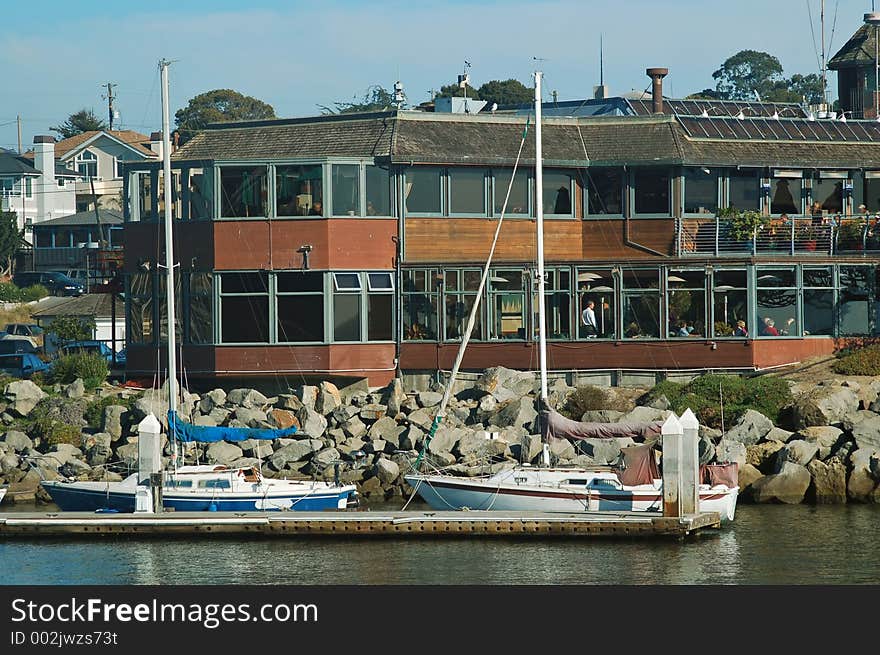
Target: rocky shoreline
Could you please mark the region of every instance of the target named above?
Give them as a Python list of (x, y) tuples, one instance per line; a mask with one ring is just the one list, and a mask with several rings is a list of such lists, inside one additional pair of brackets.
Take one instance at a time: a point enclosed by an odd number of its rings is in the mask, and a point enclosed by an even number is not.
[[(403, 479), (421, 449), (442, 398), (443, 387), (437, 383), (429, 390), (406, 394), (398, 379), (383, 389), (370, 390), (363, 381), (341, 389), (329, 382), (301, 386), (269, 398), (253, 388), (215, 389), (200, 395), (183, 390), (181, 415), (195, 424), (282, 428), (297, 426), (298, 432), (290, 439), (188, 445), (185, 462), (259, 466), (267, 477), (335, 479), (356, 484), (363, 503), (407, 502), (412, 490)], [(864, 384), (834, 379), (811, 383), (792, 383), (793, 402), (783, 410), (779, 425), (751, 409), (725, 432), (700, 426), (700, 464), (737, 462), (742, 503), (880, 503), (880, 380)], [(0, 483), (9, 487), (4, 503), (52, 502), (39, 484), (42, 479), (120, 480), (137, 466), (137, 424), (151, 411), (164, 425), (168, 399), (164, 389), (141, 391), (107, 384), (88, 395), (79, 380), (50, 394), (28, 380), (6, 384), (0, 406), (4, 433), (0, 436)], [(451, 473), (471, 476), (495, 472), (521, 461), (538, 462), (543, 448), (538, 426), (537, 383), (534, 374), (498, 367), (486, 370), (477, 380), (457, 382), (445, 418), (428, 447), (431, 460)], [(663, 421), (670, 413), (665, 397), (648, 401), (644, 390), (610, 388), (605, 391), (616, 409), (595, 409), (582, 414), (580, 421)], [(553, 461), (560, 465), (614, 464), (633, 439), (551, 440)], [(557, 379), (550, 387), (550, 405), (560, 409), (576, 389)], [(92, 427), (84, 417), (91, 409), (99, 418)]]

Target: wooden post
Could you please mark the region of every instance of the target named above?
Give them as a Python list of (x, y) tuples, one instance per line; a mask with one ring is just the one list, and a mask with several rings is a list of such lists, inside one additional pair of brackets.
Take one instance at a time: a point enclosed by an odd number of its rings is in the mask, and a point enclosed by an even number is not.
[(682, 430), (681, 453), (681, 485), (680, 489), (681, 509), (684, 514), (695, 514), (699, 512), (699, 456), (698, 452), (699, 434), (699, 421), (691, 409), (687, 408), (680, 418)]
[(666, 420), (661, 428), (662, 442), (662, 478), (663, 500), (663, 517), (681, 517), (682, 513), (680, 487), (681, 489), (681, 459), (682, 425), (673, 412)]
[(150, 485), (152, 493), (152, 507), (153, 513), (160, 513), (164, 511), (163, 502), (164, 474), (162, 471), (150, 474)]

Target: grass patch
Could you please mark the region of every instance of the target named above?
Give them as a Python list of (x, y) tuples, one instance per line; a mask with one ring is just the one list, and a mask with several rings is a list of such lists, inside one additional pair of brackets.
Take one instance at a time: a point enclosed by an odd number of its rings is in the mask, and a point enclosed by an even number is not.
[(693, 411), (703, 425), (720, 429), (722, 425), (722, 397), (723, 401), (723, 427), (728, 430), (748, 408), (760, 412), (776, 423), (784, 406), (791, 402), (792, 398), (788, 383), (780, 378), (771, 376), (747, 377), (710, 374), (698, 377), (686, 384), (664, 381), (652, 388), (646, 395), (649, 402), (663, 395), (669, 400), (672, 410), (679, 414), (689, 407)]
[(64, 355), (55, 360), (51, 374), (51, 381), (55, 383), (68, 384), (79, 378), (83, 379), (84, 386), (88, 389), (93, 389), (101, 385), (107, 377), (109, 370), (107, 361), (101, 356), (90, 353), (77, 353), (69, 355)]
[(880, 344), (875, 344), (862, 347), (849, 349), (839, 352), (837, 360), (833, 362), (831, 367), (834, 372), (843, 375), (858, 375), (873, 376), (880, 375)]

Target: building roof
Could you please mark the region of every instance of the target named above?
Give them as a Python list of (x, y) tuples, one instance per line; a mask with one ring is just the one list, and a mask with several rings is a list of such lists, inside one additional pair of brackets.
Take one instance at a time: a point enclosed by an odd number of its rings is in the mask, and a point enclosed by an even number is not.
[(828, 62), (827, 67), (832, 70), (865, 65), (874, 65), (877, 33), (877, 29), (864, 23)]
[(49, 319), (60, 316), (76, 316), (98, 318), (112, 318), (111, 300), (115, 297), (117, 318), (122, 324), (125, 315), (124, 302), (113, 294), (107, 293), (95, 293), (74, 297), (49, 297), (44, 299), (38, 304), (38, 308), (30, 314), (35, 319)]
[[(96, 222), (95, 210), (90, 210), (42, 221), (34, 225), (35, 228), (62, 226), (94, 225)], [(98, 220), (105, 225), (113, 225), (122, 224), (124, 220), (122, 213), (112, 210), (98, 209)]]
[[(578, 116), (545, 116), (542, 121), (544, 160), (550, 166), (693, 164), (735, 166), (782, 166), (808, 168), (880, 168), (880, 124), (874, 121), (812, 119), (797, 105), (749, 102), (672, 100), (664, 103), (664, 114), (648, 113), (648, 106), (635, 102), (632, 115)], [(509, 165), (515, 162), (528, 116), (506, 113), (471, 115), (401, 110), (368, 114), (338, 115), (301, 119), (222, 124), (199, 133), (171, 157), (176, 161), (195, 160), (238, 161), (337, 156), (377, 158), (395, 163)], [(520, 164), (534, 164), (534, 136), (529, 137), (524, 144)]]
[(0, 152), (0, 175), (40, 175), (40, 171), (33, 167), (32, 162), (25, 157), (8, 151)]
[[(84, 132), (55, 143), (55, 154), (60, 160), (70, 153), (80, 149), (102, 135), (107, 136), (131, 148), (145, 157), (152, 158), (158, 158), (157, 154), (146, 145), (150, 143), (150, 137), (132, 130), (95, 130)], [(33, 150), (23, 156), (33, 159)]]

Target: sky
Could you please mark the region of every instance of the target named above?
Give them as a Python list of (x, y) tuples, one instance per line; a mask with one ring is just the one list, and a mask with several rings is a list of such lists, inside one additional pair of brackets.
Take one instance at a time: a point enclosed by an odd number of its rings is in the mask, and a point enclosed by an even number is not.
[[(147, 2), (92, 0), (39, 0), (29, 3), (3, 2), (3, 34), (0, 40), (0, 147), (18, 150), (17, 117), (21, 116), (21, 143), (27, 151), (36, 135), (57, 135), (49, 129), (84, 107), (108, 119), (107, 84), (114, 84), (115, 129), (131, 129), (147, 134), (162, 128), (158, 61), (170, 60), (170, 118), (194, 96), (213, 89), (230, 88), (270, 104), (280, 118), (318, 115), (323, 107), (362, 98), (373, 84), (389, 89), (400, 79), (410, 106), (430, 99), (432, 91), (457, 80), (466, 63), (474, 87), (490, 80), (516, 79), (531, 87), (535, 69), (543, 71), (543, 91), (548, 100), (555, 90), (558, 101), (589, 98), (600, 77), (600, 36), (604, 53), (604, 79), (612, 95), (649, 88), (648, 67), (668, 67), (663, 95), (677, 98), (715, 85), (711, 75), (730, 56), (745, 48), (767, 52), (779, 58), (786, 76), (820, 72), (822, 48), (819, 0), (491, 0), (466, 2), (455, 0), (327, 0), (304, 2), (296, 0), (154, 0)], [(825, 52), (828, 60), (862, 24), (864, 13), (872, 10), (873, 0), (824, 0)], [(828, 84), (835, 98), (836, 76), (829, 71)]]

